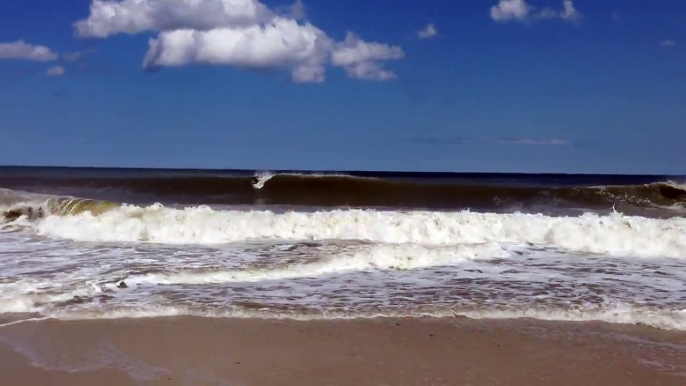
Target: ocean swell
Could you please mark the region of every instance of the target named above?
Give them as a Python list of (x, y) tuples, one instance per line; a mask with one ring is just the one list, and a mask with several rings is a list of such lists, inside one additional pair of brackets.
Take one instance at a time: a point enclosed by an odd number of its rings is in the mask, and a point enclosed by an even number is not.
[(0, 186), (14, 189), (145, 205), (154, 203), (190, 205), (297, 205), (317, 207), (358, 207), (436, 209), (472, 209), (486, 211), (507, 211), (512, 208), (538, 212), (543, 208), (557, 207), (562, 209), (577, 208), (594, 211), (617, 209), (625, 213), (665, 217), (676, 209), (681, 216), (686, 210), (686, 190), (682, 184), (657, 177), (648, 178), (628, 177), (624, 180), (598, 176), (508, 176), (496, 177), (460, 175), (452, 176), (373, 174), (365, 175), (259, 172), (252, 175), (163, 174), (144, 174), (118, 177), (69, 175), (58, 178), (0, 177)]

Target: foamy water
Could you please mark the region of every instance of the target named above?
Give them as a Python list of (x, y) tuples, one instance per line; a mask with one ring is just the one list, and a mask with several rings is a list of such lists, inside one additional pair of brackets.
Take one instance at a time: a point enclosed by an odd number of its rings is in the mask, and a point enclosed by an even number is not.
[(187, 314), (217, 317), (318, 318), (412, 316), (529, 317), (554, 320), (599, 320), (616, 323), (641, 323), (665, 329), (686, 329), (686, 219), (654, 219), (618, 214), (549, 217), (541, 214), (407, 211), (339, 210), (287, 212), (223, 210), (201, 207), (175, 209), (159, 205), (144, 207), (127, 205), (97, 214), (85, 210), (33, 219), (23, 216), (0, 226), (0, 313), (32, 313), (47, 317), (74, 318), (144, 317)]
[(41, 235), (80, 241), (141, 242), (172, 244), (216, 244), (260, 240), (348, 240), (388, 244), (453, 245), (495, 242), (526, 245), (530, 244), (581, 252), (636, 257), (661, 257), (686, 258), (686, 218), (674, 218), (666, 220), (624, 216), (617, 213), (607, 216), (588, 214), (577, 217), (550, 217), (539, 214), (504, 214), (461, 212), (382, 212), (371, 210), (338, 210), (312, 213), (294, 212), (279, 214), (267, 211), (217, 211), (207, 207), (180, 209), (170, 209), (160, 205), (148, 207), (127, 206), (99, 215), (84, 213), (73, 216), (51, 216), (37, 224), (36, 231)]

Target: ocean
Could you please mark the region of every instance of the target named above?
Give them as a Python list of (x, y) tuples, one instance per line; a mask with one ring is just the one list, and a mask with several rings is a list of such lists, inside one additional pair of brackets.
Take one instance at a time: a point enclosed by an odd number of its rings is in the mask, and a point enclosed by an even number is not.
[(36, 168), (0, 167), (0, 315), (10, 318), (105, 319), (185, 315), (237, 318), (322, 319), (387, 317), (462, 316), (473, 318), (521, 318), (639, 324), (672, 330), (686, 330), (686, 177), (670, 176), (467, 174), (440, 173), (244, 171)]

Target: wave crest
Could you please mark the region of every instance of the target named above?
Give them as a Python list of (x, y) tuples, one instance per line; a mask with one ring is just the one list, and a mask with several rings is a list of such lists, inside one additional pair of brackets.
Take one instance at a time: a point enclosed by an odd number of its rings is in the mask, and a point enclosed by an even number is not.
[(220, 211), (205, 207), (172, 209), (159, 205), (141, 207), (125, 206), (96, 215), (89, 211), (69, 216), (49, 216), (36, 224), (37, 231), (43, 235), (83, 241), (115, 241), (181, 244), (216, 244), (257, 240), (347, 240), (391, 244), (450, 245), (488, 243), (492, 242), (525, 245), (535, 245), (581, 252), (625, 256), (686, 258), (686, 218), (659, 219), (627, 216), (617, 213), (606, 216), (587, 214), (577, 217), (551, 217), (540, 214), (507, 214), (463, 212), (386, 212), (370, 210), (338, 210), (309, 213), (299, 212), (275, 213), (268, 211)]
[(120, 207), (121, 204), (107, 201), (68, 197), (58, 197), (0, 189), (0, 218), (5, 222), (12, 222), (21, 218), (25, 218), (31, 221), (39, 220), (51, 215), (63, 216), (72, 215), (77, 215), (87, 212), (97, 216), (106, 212)]

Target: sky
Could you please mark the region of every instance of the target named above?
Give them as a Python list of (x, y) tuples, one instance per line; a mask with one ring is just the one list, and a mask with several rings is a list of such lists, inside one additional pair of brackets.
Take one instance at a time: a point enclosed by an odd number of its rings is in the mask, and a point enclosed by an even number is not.
[(303, 0), (27, 0), (0, 2), (0, 165), (255, 169), (358, 170), (480, 172), (686, 174), (686, 2), (673, 0)]

